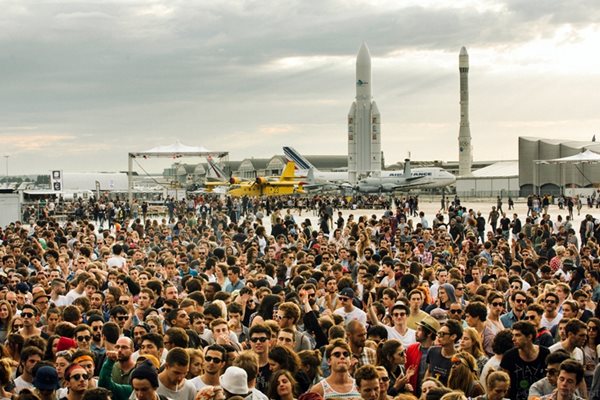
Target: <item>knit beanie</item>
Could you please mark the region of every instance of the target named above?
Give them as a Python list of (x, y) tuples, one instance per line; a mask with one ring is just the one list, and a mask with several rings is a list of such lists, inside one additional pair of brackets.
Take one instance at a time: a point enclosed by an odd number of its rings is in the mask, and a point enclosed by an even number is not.
[(132, 379), (148, 380), (153, 388), (158, 388), (159, 386), (158, 378), (158, 374), (156, 369), (150, 361), (145, 361), (133, 370), (130, 376), (130, 383), (134, 380)]
[(60, 337), (57, 344), (57, 352), (72, 349), (77, 347), (77, 345), (76, 341), (70, 338), (66, 337)]

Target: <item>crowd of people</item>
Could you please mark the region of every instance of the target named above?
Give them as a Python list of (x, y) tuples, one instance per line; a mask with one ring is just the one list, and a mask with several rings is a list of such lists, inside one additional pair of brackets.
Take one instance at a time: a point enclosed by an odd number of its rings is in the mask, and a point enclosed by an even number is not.
[(590, 214), (576, 227), (571, 218), (551, 218), (547, 208), (530, 209), (526, 216), (508, 218), (500, 202), (490, 210), (466, 209), (457, 197), (450, 203), (444, 197), (440, 211), (430, 219), (420, 210), (418, 198), (387, 198), (384, 210), (363, 216), (338, 212), (341, 200), (321, 197), (313, 201), (320, 223), (298, 216), (298, 204), (290, 199), (268, 202), (268, 208), (248, 206), (262, 202), (212, 198), (204, 208), (194, 201), (172, 208), (164, 219), (148, 218), (138, 207), (116, 224), (105, 224), (86, 214), (58, 222), (50, 212), (32, 216), (25, 222), (16, 221), (0, 230), (0, 399), (39, 400), (225, 400), (363, 399), (367, 400), (452, 399), (600, 399), (600, 291), (599, 222)]

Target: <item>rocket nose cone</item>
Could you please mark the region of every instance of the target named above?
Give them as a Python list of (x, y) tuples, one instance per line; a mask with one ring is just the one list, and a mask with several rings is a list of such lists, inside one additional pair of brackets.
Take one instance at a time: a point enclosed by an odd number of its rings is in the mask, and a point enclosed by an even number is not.
[(462, 56), (467, 56), (468, 54), (466, 48), (463, 46), (460, 51), (459, 55)]
[(359, 50), (357, 57), (357, 63), (370, 63), (371, 58), (369, 50), (366, 44), (366, 42), (363, 42)]

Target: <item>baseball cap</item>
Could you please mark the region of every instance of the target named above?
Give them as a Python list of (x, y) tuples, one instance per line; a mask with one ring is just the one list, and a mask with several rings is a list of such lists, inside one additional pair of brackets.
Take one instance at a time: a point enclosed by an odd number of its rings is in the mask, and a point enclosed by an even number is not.
[(37, 370), (34, 378), (32, 383), (36, 389), (45, 391), (56, 390), (60, 388), (59, 382), (59, 378), (57, 372), (55, 368), (50, 366), (42, 366)]

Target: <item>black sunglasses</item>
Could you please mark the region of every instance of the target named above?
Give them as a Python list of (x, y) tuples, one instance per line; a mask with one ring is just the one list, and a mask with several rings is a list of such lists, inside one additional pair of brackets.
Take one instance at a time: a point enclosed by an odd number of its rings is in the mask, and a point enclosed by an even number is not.
[(71, 376), (70, 375), (70, 379), (73, 379), (77, 381), (81, 380), (83, 377), (83, 380), (87, 380), (89, 379), (89, 375), (87, 374), (75, 374)]
[(343, 356), (346, 358), (348, 358), (350, 355), (350, 353), (346, 351), (340, 352), (342, 351), (336, 351), (338, 352), (333, 352), (330, 354), (334, 357), (339, 358)]
[(254, 337), (249, 340), (253, 343), (255, 343), (259, 342), (263, 343), (267, 341), (269, 339), (266, 337)]

